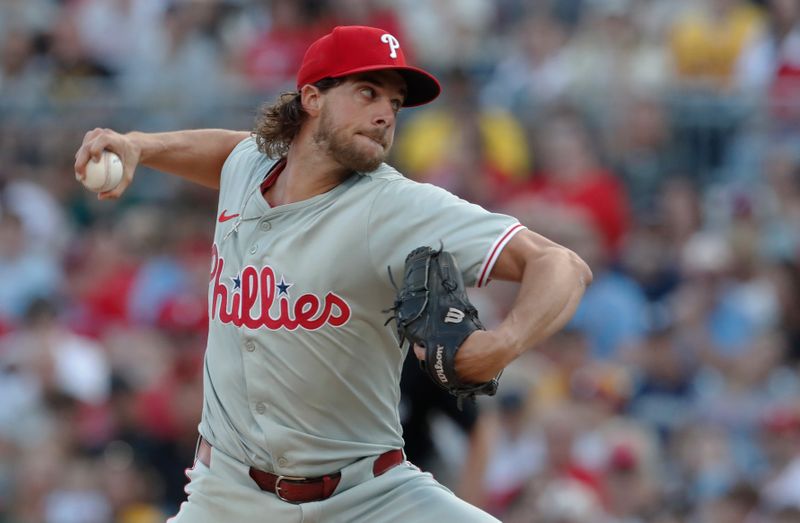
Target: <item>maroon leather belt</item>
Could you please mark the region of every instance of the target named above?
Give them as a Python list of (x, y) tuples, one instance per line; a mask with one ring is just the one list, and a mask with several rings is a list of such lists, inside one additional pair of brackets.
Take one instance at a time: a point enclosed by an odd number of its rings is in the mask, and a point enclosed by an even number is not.
[[(323, 500), (331, 496), (341, 480), (341, 471), (331, 474), (313, 478), (308, 478), (278, 475), (250, 467), (249, 475), (261, 490), (276, 494), (281, 500), (293, 503), (302, 503)], [(405, 460), (401, 449), (394, 449), (378, 456), (373, 465), (373, 474), (376, 478)], [(196, 459), (210, 468), (211, 458), (211, 446), (204, 438), (200, 437), (196, 455)]]

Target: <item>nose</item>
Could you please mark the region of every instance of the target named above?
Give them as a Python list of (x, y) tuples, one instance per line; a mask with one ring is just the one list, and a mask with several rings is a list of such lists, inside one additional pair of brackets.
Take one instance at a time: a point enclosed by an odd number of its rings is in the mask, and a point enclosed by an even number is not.
[(396, 117), (391, 101), (388, 101), (378, 104), (378, 108), (373, 120), (374, 125), (382, 127), (390, 127), (394, 124)]

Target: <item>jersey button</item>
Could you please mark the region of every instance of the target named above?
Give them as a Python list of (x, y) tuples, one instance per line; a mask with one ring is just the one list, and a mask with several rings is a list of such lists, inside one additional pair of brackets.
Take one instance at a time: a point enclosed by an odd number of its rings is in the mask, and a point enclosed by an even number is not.
[(253, 352), (255, 349), (255, 344), (253, 341), (249, 341), (245, 343), (245, 349), (249, 352)]
[(284, 457), (280, 457), (277, 461), (278, 465), (281, 467), (286, 467), (288, 464), (288, 460)]
[(265, 220), (261, 222), (259, 226), (262, 231), (269, 231), (271, 228), (271, 224), (269, 221)]
[(258, 244), (254, 244), (249, 250), (250, 254), (256, 254), (256, 253), (258, 249)]
[(264, 403), (260, 402), (256, 404), (256, 410), (258, 414), (264, 414), (266, 411), (266, 407)]

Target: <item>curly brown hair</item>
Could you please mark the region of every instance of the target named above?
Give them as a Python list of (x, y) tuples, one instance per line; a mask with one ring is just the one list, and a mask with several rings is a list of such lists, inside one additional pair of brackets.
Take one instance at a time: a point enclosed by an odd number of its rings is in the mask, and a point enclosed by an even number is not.
[[(272, 158), (284, 158), (288, 153), (290, 145), (298, 133), (308, 115), (302, 106), (300, 91), (282, 93), (275, 103), (264, 103), (258, 110), (253, 131), (259, 151)], [(340, 78), (325, 78), (312, 84), (323, 92), (339, 85), (344, 81)]]

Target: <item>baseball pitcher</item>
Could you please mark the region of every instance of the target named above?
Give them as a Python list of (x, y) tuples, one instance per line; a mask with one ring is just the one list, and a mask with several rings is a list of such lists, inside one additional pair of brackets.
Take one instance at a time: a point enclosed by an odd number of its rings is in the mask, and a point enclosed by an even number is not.
[[(262, 109), (254, 131), (198, 130), (151, 134), (96, 129), (87, 133), (76, 156), (75, 173), (80, 179), (88, 162), (107, 149), (120, 155), (124, 166), (123, 182), (100, 198), (118, 199), (132, 181), (136, 165), (145, 165), (220, 190), (208, 285), (209, 334), (204, 367), (204, 404), (195, 463), (189, 471), (188, 498), (172, 521), (183, 523), (241, 522), (344, 523), (416, 522), (457, 523), (496, 521), (493, 517), (466, 503), (405, 459), (398, 411), (400, 370), (410, 344), (431, 380), (460, 397), (494, 393), (501, 370), (524, 351), (562, 327), (572, 315), (592, 274), (576, 254), (530, 231), (512, 217), (491, 213), (436, 187), (409, 180), (384, 162), (392, 144), (399, 109), (428, 103), (438, 96), (441, 86), (431, 74), (407, 64), (398, 38), (376, 27), (342, 26), (310, 45), (297, 75), (297, 89)], [(507, 318), (495, 330), (484, 330), (463, 290), (465, 286), (484, 286), (493, 278), (520, 282), (518, 297)]]

